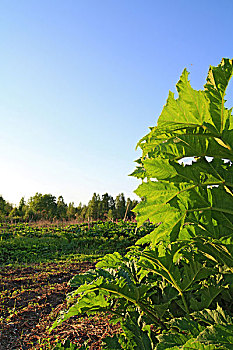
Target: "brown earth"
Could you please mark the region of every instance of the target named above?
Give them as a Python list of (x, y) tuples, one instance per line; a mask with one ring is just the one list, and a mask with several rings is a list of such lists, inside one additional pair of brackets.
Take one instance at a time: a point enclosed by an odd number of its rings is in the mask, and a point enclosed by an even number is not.
[(36, 264), (19, 268), (14, 268), (8, 267), (0, 268), (0, 350), (9, 350), (51, 349), (57, 340), (62, 341), (67, 339), (81, 346), (85, 341), (88, 345), (90, 350), (97, 350), (101, 349), (101, 343), (103, 338), (107, 335), (112, 335), (119, 331), (119, 326), (110, 324), (108, 316), (82, 317), (74, 316), (55, 329), (49, 334), (48, 330), (51, 326), (61, 310), (65, 310), (67, 306), (66, 301), (66, 295), (70, 290), (67, 282), (75, 275), (94, 267), (93, 263), (86, 262), (78, 263), (74, 262), (70, 263), (64, 262), (54, 263), (48, 263)]

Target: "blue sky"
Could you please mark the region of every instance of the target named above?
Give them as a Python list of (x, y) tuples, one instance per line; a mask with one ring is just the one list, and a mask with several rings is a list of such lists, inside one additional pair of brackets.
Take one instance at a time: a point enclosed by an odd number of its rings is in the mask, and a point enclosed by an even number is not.
[[(17, 204), (22, 196), (28, 198), (37, 192), (50, 193), (56, 196), (62, 194), (66, 202), (87, 203), (94, 191), (100, 194), (107, 192), (115, 197), (120, 191), (133, 198), (137, 198), (133, 193), (138, 184), (137, 180), (127, 175), (134, 170), (134, 160), (140, 156), (140, 152), (135, 150), (136, 142), (147, 133), (149, 126), (154, 126), (166, 100), (169, 89), (173, 91), (182, 71), (185, 67), (190, 71), (191, 84), (195, 89), (202, 89), (210, 65), (217, 65), (223, 57), (233, 58), (233, 28), (232, 24), (233, 0), (206, 1), (106, 0), (45, 0), (14, 0), (8, 1), (1, 0), (0, 5), (0, 165), (0, 192), (7, 201)], [(228, 103), (232, 101), (233, 85), (228, 90)]]

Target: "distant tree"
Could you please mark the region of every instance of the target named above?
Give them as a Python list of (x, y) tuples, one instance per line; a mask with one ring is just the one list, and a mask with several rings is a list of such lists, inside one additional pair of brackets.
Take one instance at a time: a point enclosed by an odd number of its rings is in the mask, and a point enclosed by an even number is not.
[(102, 195), (101, 204), (102, 202), (102, 209), (104, 213), (107, 213), (109, 209), (109, 197), (108, 193), (106, 193)]
[(5, 205), (6, 201), (4, 200), (2, 196), (0, 196), (0, 212), (3, 213), (5, 212)]
[(34, 210), (29, 206), (28, 206), (26, 210), (24, 215), (24, 219), (27, 221), (35, 221), (41, 219), (41, 216), (39, 212), (37, 212)]
[(77, 208), (76, 206), (76, 217), (79, 221), (83, 221), (85, 216), (85, 214), (83, 218), (82, 210), (83, 212), (83, 207), (84, 207), (81, 202), (80, 202), (78, 206)]
[(108, 214), (107, 212), (107, 216), (108, 220), (114, 221), (116, 218), (116, 214), (115, 210), (109, 209)]
[(115, 199), (107, 193), (104, 193), (100, 198), (99, 194), (94, 193), (91, 200), (88, 203), (88, 205), (83, 205), (80, 202), (77, 208), (72, 201), (68, 206), (65, 202), (63, 196), (56, 197), (50, 194), (42, 194), (37, 192), (34, 196), (30, 197), (27, 204), (24, 197), (22, 197), (17, 207), (13, 207), (11, 204), (4, 200), (0, 194), (0, 220), (3, 221), (8, 218), (11, 220), (25, 220), (27, 221), (32, 220), (34, 221), (42, 219), (47, 219), (51, 220), (55, 218), (60, 219), (73, 219), (77, 218), (82, 221), (90, 219), (94, 220), (103, 219), (115, 220), (124, 218), (125, 214), (127, 219), (134, 218), (134, 214), (131, 210), (136, 206), (137, 201), (132, 201), (128, 197), (126, 202), (123, 192), (121, 193)]
[(18, 209), (21, 211), (24, 209), (22, 208), (26, 206), (25, 198), (23, 197), (22, 197), (19, 203)]
[(62, 196), (59, 196), (57, 200), (56, 217), (59, 219), (66, 219), (67, 217), (67, 211), (68, 207), (66, 203), (65, 204), (64, 200)]
[(76, 217), (76, 209), (74, 205), (74, 202), (72, 202), (68, 204), (67, 213), (68, 218), (71, 219), (75, 219)]
[(100, 200), (99, 199), (97, 206), (97, 218), (103, 220), (105, 218), (105, 214), (102, 201)]
[(19, 221), (21, 217), (20, 218), (20, 213), (18, 209), (19, 208), (14, 207), (9, 214), (8, 218), (15, 221)]
[(138, 201), (137, 200), (133, 200), (133, 201), (129, 198), (127, 198), (126, 205), (125, 219), (131, 220), (131, 219), (135, 218), (135, 214), (132, 212), (133, 208), (137, 205)]
[(83, 221), (88, 219), (88, 207), (87, 205), (83, 205), (81, 211), (79, 215), (80, 220)]
[(42, 201), (44, 209), (47, 214), (47, 218), (50, 219), (55, 217), (56, 215), (57, 210), (56, 197), (50, 194), (46, 194), (42, 196)]
[(92, 220), (96, 220), (98, 219), (100, 215), (99, 211), (100, 207), (99, 205), (100, 201), (100, 196), (95, 193), (94, 193), (91, 200), (89, 201), (88, 206), (88, 214), (89, 218), (94, 219)]
[(116, 197), (115, 201), (116, 217), (119, 219), (123, 219), (125, 214), (126, 208), (126, 203), (125, 198), (123, 193), (121, 193)]
[(27, 206), (25, 200), (25, 199), (26, 198), (22, 197), (19, 203), (18, 208), (18, 215), (22, 218), (24, 218), (26, 210), (27, 210)]
[(108, 202), (110, 211), (111, 210), (115, 210), (115, 201), (113, 197), (111, 196), (109, 196), (109, 201)]
[(47, 194), (43, 195), (39, 193), (37, 193), (32, 197), (30, 198), (28, 202), (29, 208), (33, 210), (35, 212), (42, 218), (47, 219), (51, 219), (55, 217), (56, 215), (57, 204), (56, 203), (56, 197), (50, 194)]
[(42, 215), (42, 211), (44, 210), (42, 199), (42, 197), (43, 195), (37, 192), (34, 196), (30, 197), (28, 201), (28, 207), (25, 214), (25, 218), (28, 220), (34, 220), (37, 216), (37, 219), (41, 219)]
[(8, 217), (9, 213), (11, 212), (13, 208), (12, 204), (11, 204), (5, 200), (4, 200), (2, 196), (0, 194), (0, 219), (3, 221), (5, 221), (6, 217)]
[(109, 210), (113, 211), (112, 212), (112, 214), (115, 210), (115, 202), (112, 196), (111, 197), (108, 193), (104, 193), (106, 194), (102, 195), (101, 204), (101, 218), (105, 218), (109, 216), (108, 215)]

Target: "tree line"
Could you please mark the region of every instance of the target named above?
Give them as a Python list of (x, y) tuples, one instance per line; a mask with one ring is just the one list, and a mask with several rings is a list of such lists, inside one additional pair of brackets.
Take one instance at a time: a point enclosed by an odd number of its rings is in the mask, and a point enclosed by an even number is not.
[(14, 206), (5, 200), (0, 195), (0, 221), (31, 221), (48, 220), (52, 221), (57, 220), (76, 220), (80, 221), (95, 220), (115, 220), (120, 219), (131, 220), (135, 218), (135, 216), (132, 210), (138, 202), (129, 198), (126, 199), (123, 193), (118, 194), (115, 199), (110, 194), (106, 193), (101, 196), (98, 194), (94, 193), (87, 205), (81, 203), (76, 207), (72, 201), (70, 204), (65, 203), (63, 196), (56, 197), (51, 194), (46, 194), (37, 193), (33, 196), (26, 202), (24, 197), (21, 198), (18, 206)]

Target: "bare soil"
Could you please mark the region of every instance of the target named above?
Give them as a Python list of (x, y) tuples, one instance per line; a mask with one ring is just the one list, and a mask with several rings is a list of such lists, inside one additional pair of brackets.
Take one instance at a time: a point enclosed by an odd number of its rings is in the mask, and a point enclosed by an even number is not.
[(54, 344), (58, 341), (63, 341), (67, 339), (81, 346), (85, 341), (88, 345), (90, 350), (97, 350), (101, 349), (101, 343), (103, 338), (108, 335), (110, 336), (119, 331), (119, 325), (113, 325), (109, 323), (110, 318), (107, 315), (91, 317), (86, 316), (82, 317), (75, 316), (66, 321), (50, 333), (48, 331), (54, 321), (61, 311), (67, 309), (66, 295), (70, 290), (67, 282), (75, 275), (94, 267), (93, 263), (86, 262), (78, 263), (74, 262), (70, 263), (64, 262), (54, 263), (47, 263), (35, 264), (28, 266), (15, 268), (7, 267), (0, 268), (0, 350), (52, 349)]

